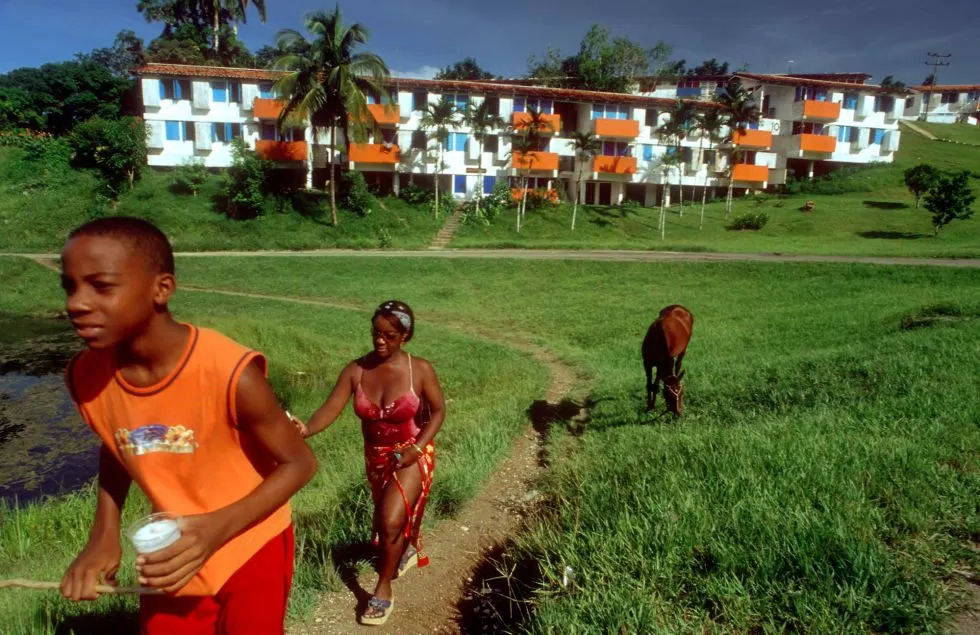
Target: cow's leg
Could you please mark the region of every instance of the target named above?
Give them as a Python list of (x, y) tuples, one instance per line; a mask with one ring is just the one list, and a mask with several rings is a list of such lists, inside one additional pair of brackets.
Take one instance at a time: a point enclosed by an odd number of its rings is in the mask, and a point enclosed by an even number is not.
[(655, 407), (656, 397), (660, 389), (661, 375), (659, 366), (658, 367), (652, 384), (648, 391), (648, 411), (652, 411)]
[(653, 391), (653, 376), (652, 372), (653, 368), (651, 364), (645, 360), (644, 365), (646, 376), (647, 406), (648, 411), (653, 409), (653, 402), (656, 394)]

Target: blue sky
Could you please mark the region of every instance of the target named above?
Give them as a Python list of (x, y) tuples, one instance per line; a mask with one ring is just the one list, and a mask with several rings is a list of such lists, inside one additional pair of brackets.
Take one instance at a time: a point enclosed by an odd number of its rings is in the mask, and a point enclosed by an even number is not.
[[(602, 2), (579, 0), (373, 0), (342, 3), (346, 19), (363, 22), (371, 31), (369, 48), (382, 56), (397, 73), (424, 76), (467, 55), (492, 72), (510, 76), (524, 72), (528, 53), (544, 53), (549, 45), (571, 54), (592, 22), (607, 24), (615, 33), (651, 45), (661, 38), (676, 49), (674, 55), (692, 64), (713, 56), (737, 66), (747, 62), (755, 72), (786, 72), (792, 59), (794, 72), (868, 72), (878, 81), (886, 74), (893, 74), (910, 84), (918, 84), (930, 71), (924, 64), (927, 51), (953, 53), (952, 66), (940, 70), (940, 83), (980, 83), (980, 0), (945, 0), (941, 3), (906, 0), (821, 0), (817, 2), (754, 0), (738, 3), (715, 0), (680, 1)], [(0, 0), (0, 72), (69, 58), (76, 52), (109, 45), (118, 31), (130, 28), (148, 40), (159, 34), (160, 26), (147, 24), (135, 10), (136, 0)], [(314, 0), (266, 0), (269, 18), (265, 25), (254, 18), (241, 29), (242, 38), (252, 49), (271, 42), (278, 28), (299, 26), (305, 12), (334, 5)]]

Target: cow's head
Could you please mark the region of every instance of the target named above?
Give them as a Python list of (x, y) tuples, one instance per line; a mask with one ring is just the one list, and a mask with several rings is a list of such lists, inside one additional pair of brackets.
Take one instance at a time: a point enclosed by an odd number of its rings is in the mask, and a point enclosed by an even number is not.
[(682, 371), (679, 375), (669, 375), (663, 378), (664, 383), (663, 394), (668, 410), (677, 416), (682, 415), (684, 389), (681, 381), (686, 371)]

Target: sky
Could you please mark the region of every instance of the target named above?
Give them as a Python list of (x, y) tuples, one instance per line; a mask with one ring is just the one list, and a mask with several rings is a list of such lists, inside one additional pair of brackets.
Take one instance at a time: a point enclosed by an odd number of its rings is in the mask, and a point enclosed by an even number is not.
[[(952, 53), (951, 66), (940, 68), (940, 83), (980, 83), (980, 0), (915, 1), (911, 0), (824, 0), (817, 2), (751, 0), (741, 3), (717, 0), (598, 2), (592, 0), (364, 0), (342, 3), (345, 20), (361, 22), (371, 31), (367, 49), (381, 55), (395, 74), (425, 77), (466, 56), (474, 56), (482, 67), (498, 75), (517, 76), (526, 71), (528, 54), (543, 54), (551, 46), (571, 55), (592, 23), (602, 23), (618, 35), (652, 47), (659, 39), (674, 47), (673, 57), (686, 59), (690, 67), (712, 56), (738, 67), (746, 63), (752, 72), (864, 72), (872, 75), (875, 83), (888, 73), (912, 86), (921, 83), (931, 70), (925, 64), (928, 52)], [(160, 24), (147, 24), (135, 9), (136, 0), (0, 0), (0, 72), (71, 58), (74, 53), (110, 45), (118, 31), (129, 28), (148, 41), (160, 33)], [(279, 28), (300, 28), (305, 13), (334, 6), (322, 0), (266, 0), (269, 21), (263, 24), (254, 15), (239, 33), (251, 50), (272, 42)]]

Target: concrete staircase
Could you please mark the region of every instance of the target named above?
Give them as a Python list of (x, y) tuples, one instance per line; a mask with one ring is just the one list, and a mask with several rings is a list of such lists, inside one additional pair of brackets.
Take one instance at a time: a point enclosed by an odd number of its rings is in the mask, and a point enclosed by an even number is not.
[(443, 226), (427, 249), (431, 250), (441, 250), (450, 242), (455, 232), (458, 228), (462, 220), (462, 206), (458, 206), (453, 214), (448, 218)]

